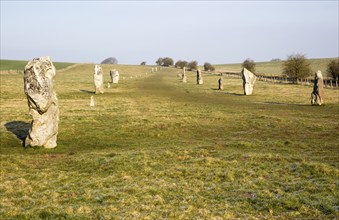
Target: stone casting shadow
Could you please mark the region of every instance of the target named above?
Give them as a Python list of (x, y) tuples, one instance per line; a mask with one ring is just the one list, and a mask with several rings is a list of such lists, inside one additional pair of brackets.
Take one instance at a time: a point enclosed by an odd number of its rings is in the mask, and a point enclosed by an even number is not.
[(30, 126), (31, 126), (30, 123), (25, 122), (21, 121), (10, 121), (12, 122), (7, 122), (5, 125), (7, 131), (11, 132), (16, 135), (16, 137), (22, 141), (24, 141), (27, 136), (29, 132)]
[(80, 92), (92, 94), (95, 94), (95, 92), (93, 91), (84, 90), (80, 90)]

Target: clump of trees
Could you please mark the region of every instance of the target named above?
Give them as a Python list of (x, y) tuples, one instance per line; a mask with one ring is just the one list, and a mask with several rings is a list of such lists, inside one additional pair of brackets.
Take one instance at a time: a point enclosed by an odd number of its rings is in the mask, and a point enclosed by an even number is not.
[(275, 58), (271, 59), (271, 62), (280, 62), (282, 60), (279, 58)]
[(189, 70), (197, 70), (198, 68), (198, 62), (196, 61), (192, 61), (188, 63), (188, 66)]
[(139, 64), (143, 66), (146, 65), (146, 61), (143, 61)]
[(256, 65), (254, 61), (248, 58), (242, 63), (242, 67), (247, 69), (248, 70), (253, 73), (255, 73), (255, 67)]
[(207, 71), (214, 71), (215, 69), (215, 67), (211, 64), (207, 62), (205, 62), (204, 65), (204, 70)]
[(114, 57), (110, 57), (108, 58), (107, 58), (100, 63), (102, 64), (118, 64), (118, 60)]
[(165, 58), (158, 58), (158, 60), (156, 62), (157, 65), (162, 66), (173, 66), (174, 62), (172, 58), (168, 57), (163, 57)]
[(160, 66), (162, 65), (162, 60), (164, 59), (160, 57), (159, 59), (158, 57), (158, 59), (155, 63)]
[(339, 80), (339, 58), (332, 60), (327, 66), (327, 73), (332, 76), (335, 80)]
[(188, 67), (188, 62), (187, 61), (179, 60), (175, 63), (175, 67), (178, 68), (184, 69), (182, 68), (187, 67)]
[(286, 61), (284, 61), (283, 66), (283, 74), (288, 75), (286, 76), (292, 77), (296, 79), (302, 79), (307, 77), (311, 75), (311, 71), (310, 64), (303, 54), (292, 54), (294, 55), (289, 55)]

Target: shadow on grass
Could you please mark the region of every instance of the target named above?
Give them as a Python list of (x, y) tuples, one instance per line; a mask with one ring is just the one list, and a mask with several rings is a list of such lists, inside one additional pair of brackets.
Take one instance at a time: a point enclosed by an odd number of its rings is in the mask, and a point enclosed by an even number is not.
[(266, 104), (277, 105), (292, 106), (313, 106), (309, 104), (304, 104), (292, 103), (288, 103), (272, 102), (258, 102), (258, 104)]
[(30, 123), (28, 123), (21, 121), (13, 121), (6, 123), (5, 126), (7, 130), (7, 131), (11, 132), (16, 135), (16, 137), (22, 141), (24, 141), (27, 136), (29, 132), (30, 127)]
[(93, 91), (84, 90), (80, 90), (80, 92), (92, 94), (95, 94), (95, 92)]
[(221, 92), (213, 92), (213, 93), (224, 94), (235, 96), (246, 96), (243, 94), (236, 93), (226, 92), (222, 92), (223, 91), (218, 89), (212, 88), (212, 90), (219, 91)]

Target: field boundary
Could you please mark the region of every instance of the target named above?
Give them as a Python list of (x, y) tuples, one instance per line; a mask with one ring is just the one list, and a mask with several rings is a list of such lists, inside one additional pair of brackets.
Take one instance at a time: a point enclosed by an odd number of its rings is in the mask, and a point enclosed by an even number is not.
[[(288, 84), (294, 84), (308, 86), (313, 86), (314, 82), (314, 79), (309, 78), (303, 79), (297, 79), (292, 77), (272, 76), (262, 75), (254, 74), (256, 75), (258, 80), (261, 81), (273, 83)], [(206, 73), (222, 76), (237, 78), (242, 78), (241, 73), (242, 72), (228, 71), (226, 72), (213, 72), (215, 73), (209, 72), (203, 72)], [(339, 82), (336, 80), (330, 78), (326, 78), (322, 81), (324, 82), (324, 87), (327, 88), (339, 89)]]

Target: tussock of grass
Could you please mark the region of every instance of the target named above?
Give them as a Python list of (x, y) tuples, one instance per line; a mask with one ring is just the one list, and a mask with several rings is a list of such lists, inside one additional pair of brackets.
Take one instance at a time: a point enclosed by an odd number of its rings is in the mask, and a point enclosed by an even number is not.
[(204, 85), (195, 85), (195, 72), (188, 72), (188, 84), (182, 84), (176, 77), (177, 69), (167, 68), (155, 73), (150, 73), (150, 67), (138, 66), (104, 65), (105, 83), (110, 81), (108, 74), (109, 69), (114, 68), (119, 70), (121, 81), (105, 91), (103, 95), (94, 95), (96, 106), (91, 109), (89, 103), (93, 90), (93, 64), (75, 66), (58, 74), (56, 80), (60, 109), (60, 127), (57, 148), (52, 150), (36, 148), (22, 149), (20, 136), (31, 119), (27, 112), (27, 105), (22, 89), (22, 76), (18, 74), (1, 75), (1, 149), (0, 216), (5, 219), (170, 219), (294, 219), (298, 218), (321, 219), (338, 218), (338, 144), (336, 138), (338, 134), (338, 90), (326, 90), (325, 106), (315, 107), (309, 105), (311, 87), (273, 84), (257, 82), (253, 96), (243, 96), (240, 79), (225, 78), (225, 91), (216, 91), (218, 76), (204, 75)]

